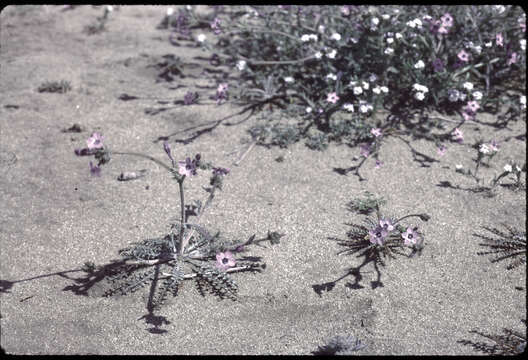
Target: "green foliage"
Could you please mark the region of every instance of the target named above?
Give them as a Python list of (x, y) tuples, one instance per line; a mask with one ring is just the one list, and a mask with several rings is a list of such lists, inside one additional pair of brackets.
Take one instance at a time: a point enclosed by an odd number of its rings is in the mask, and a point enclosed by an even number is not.
[(483, 228), (498, 237), (491, 237), (487, 235), (477, 234), (472, 234), (475, 236), (485, 240), (487, 242), (479, 244), (484, 247), (487, 247), (491, 250), (482, 252), (478, 252), (477, 255), (487, 255), (492, 254), (498, 256), (491, 260), (491, 262), (498, 262), (510, 258), (511, 262), (507, 267), (508, 271), (526, 263), (526, 231), (518, 230), (506, 224), (503, 225), (507, 232), (500, 231), (496, 228), (488, 227), (483, 227)]
[(347, 204), (349, 210), (357, 212), (364, 214), (368, 214), (384, 205), (387, 202), (382, 197), (376, 198), (375, 195), (365, 190), (365, 197), (361, 198), (357, 198), (353, 200)]

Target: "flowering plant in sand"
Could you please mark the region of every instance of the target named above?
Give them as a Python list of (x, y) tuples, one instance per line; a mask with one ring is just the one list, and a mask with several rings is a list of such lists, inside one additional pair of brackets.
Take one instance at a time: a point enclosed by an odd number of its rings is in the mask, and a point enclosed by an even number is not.
[[(516, 109), (512, 119), (519, 115), (518, 95), (504, 96), (502, 89), (511, 78), (520, 80), (511, 84), (523, 95), (525, 78), (525, 14), (519, 6), (464, 6), (320, 6), (281, 5), (277, 6), (214, 6), (209, 15), (198, 16), (193, 6), (180, 10), (181, 23), (189, 23), (188, 29), (208, 24), (210, 35), (198, 44), (211, 51), (214, 57), (240, 75), (240, 82), (229, 84), (234, 101), (267, 103), (289, 116), (294, 115), (300, 120), (294, 127), (308, 140), (310, 147), (324, 149), (316, 143), (346, 140), (357, 144), (363, 142), (374, 127), (386, 131), (405, 125), (414, 112), (432, 109), (447, 113), (458, 112), (465, 121), (476, 118), (478, 110), (492, 111), (502, 104), (511, 105)], [(372, 115), (382, 108), (389, 109), (392, 115), (384, 121), (375, 120)], [(277, 117), (262, 116), (271, 121)]]
[[(202, 292), (207, 288), (221, 298), (227, 297), (236, 300), (237, 284), (228, 274), (233, 272), (248, 271), (261, 271), (266, 265), (260, 262), (260, 258), (241, 256), (252, 245), (267, 241), (273, 244), (279, 243), (282, 235), (276, 232), (268, 232), (267, 236), (261, 239), (255, 239), (255, 234), (246, 241), (227, 240), (220, 237), (220, 231), (213, 235), (199, 223), (204, 212), (210, 205), (217, 191), (222, 189), (223, 180), (230, 172), (229, 168), (216, 167), (204, 162), (200, 154), (180, 160), (175, 159), (168, 143), (164, 141), (163, 148), (170, 161), (169, 165), (153, 157), (138, 153), (113, 151), (103, 141), (103, 136), (95, 132), (87, 141), (87, 147), (74, 150), (78, 156), (94, 156), (98, 162), (94, 165), (90, 160), (90, 172), (96, 176), (101, 176), (101, 167), (109, 162), (116, 155), (138, 156), (151, 160), (167, 170), (178, 184), (180, 192), (180, 218), (171, 224), (171, 231), (164, 236), (143, 241), (120, 251), (123, 260), (117, 267), (114, 263), (95, 272), (92, 266), (90, 273), (96, 277), (111, 270), (108, 279), (113, 285), (104, 295), (119, 293), (125, 294), (136, 290), (150, 281), (154, 282), (149, 307), (153, 309), (162, 305), (168, 293), (176, 294), (183, 280), (194, 278)], [(205, 202), (195, 201), (191, 214), (185, 202), (184, 185), (186, 179), (191, 179), (206, 171), (210, 171), (209, 187), (204, 188), (208, 195)], [(191, 215), (198, 217), (195, 222), (188, 221)]]

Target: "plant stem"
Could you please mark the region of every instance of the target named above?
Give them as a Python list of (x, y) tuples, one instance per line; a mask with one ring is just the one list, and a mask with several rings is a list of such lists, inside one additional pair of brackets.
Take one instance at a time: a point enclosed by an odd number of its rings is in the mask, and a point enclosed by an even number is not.
[(184, 230), (185, 216), (184, 196), (184, 192), (183, 183), (185, 176), (184, 174), (181, 179), (182, 180), (178, 180), (179, 188), (180, 192), (181, 212), (180, 226), (179, 241), (179, 247), (178, 252), (180, 255), (183, 254), (184, 246), (185, 245), (183, 239)]
[(428, 218), (429, 216), (425, 214), (410, 214), (411, 215), (407, 215), (399, 219), (395, 222), (392, 224), (395, 225), (402, 220), (406, 218), (413, 217), (418, 217), (423, 220), (424, 220), (424, 215)]

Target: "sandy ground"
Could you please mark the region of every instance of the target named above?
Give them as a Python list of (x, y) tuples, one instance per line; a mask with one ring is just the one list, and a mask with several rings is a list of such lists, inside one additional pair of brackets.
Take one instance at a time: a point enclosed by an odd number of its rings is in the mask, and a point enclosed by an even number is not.
[[(360, 171), (368, 181), (359, 182), (353, 174), (341, 175), (332, 169), (352, 166), (359, 149), (331, 144), (326, 152), (311, 151), (300, 142), (287, 149), (255, 147), (238, 167), (231, 165), (246, 148), (247, 129), (257, 121), (252, 117), (233, 126), (225, 126), (247, 118), (238, 115), (186, 145), (174, 142), (185, 134), (170, 136), (191, 126), (217, 120), (240, 111), (231, 105), (165, 105), (168, 109), (157, 114), (145, 114), (145, 108), (162, 108), (154, 99), (118, 100), (120, 94), (182, 100), (186, 91), (198, 87), (213, 95), (216, 83), (200, 73), (209, 64), (196, 58), (205, 54), (196, 47), (170, 45), (167, 30), (156, 30), (167, 8), (154, 6), (125, 6), (112, 13), (105, 32), (89, 36), (81, 31), (103, 13), (103, 7), (81, 6), (63, 13), (58, 6), (9, 6), (0, 13), (1, 74), (0, 99), (0, 212), (1, 348), (9, 354), (310, 354), (334, 335), (355, 335), (368, 345), (357, 354), (433, 354), (456, 355), (477, 354), (458, 340), (486, 341), (471, 329), (499, 335), (504, 327), (526, 333), (521, 319), (526, 319), (526, 266), (507, 272), (505, 262), (491, 263), (489, 257), (477, 255), (481, 240), (471, 235), (483, 227), (505, 223), (525, 230), (527, 194), (500, 187), (495, 197), (438, 186), (444, 180), (467, 188), (475, 183), (454, 171), (455, 163), (472, 167), (476, 152), (470, 146), (477, 138), (505, 140), (492, 168), (481, 170), (489, 180), (511, 158), (526, 161), (526, 140), (511, 137), (526, 133), (526, 121), (513, 122), (505, 129), (464, 125), (466, 145), (452, 144), (445, 157), (437, 157), (435, 145), (424, 140), (410, 141), (412, 147), (438, 160), (424, 167), (414, 160), (409, 146), (397, 138), (388, 138), (381, 151), (384, 167), (375, 170), (372, 159)], [(82, 146), (93, 131), (101, 131), (111, 149), (142, 152), (166, 161), (159, 137), (167, 136), (178, 159), (200, 152), (206, 160), (233, 169), (209, 212), (203, 218), (204, 225), (235, 239), (264, 236), (268, 230), (285, 233), (280, 244), (270, 249), (253, 248), (251, 255), (262, 256), (268, 267), (260, 274), (243, 273), (232, 275), (239, 285), (239, 302), (200, 296), (192, 281), (157, 314), (166, 318), (162, 334), (147, 331), (153, 327), (145, 322), (147, 288), (129, 296), (109, 298), (98, 297), (96, 285), (84, 297), (66, 289), (84, 274), (78, 270), (86, 260), (101, 265), (117, 258), (117, 251), (136, 241), (163, 235), (169, 230), (169, 220), (179, 213), (178, 188), (162, 168), (144, 159), (116, 157), (103, 170), (101, 178), (90, 178), (87, 158), (73, 156), (73, 149)], [(373, 266), (362, 268), (361, 289), (351, 289), (352, 276), (337, 282), (334, 289), (317, 294), (312, 286), (336, 280), (349, 268), (361, 264), (362, 258), (335, 255), (341, 248), (331, 237), (345, 239), (350, 222), (361, 223), (364, 216), (347, 210), (346, 204), (367, 190), (387, 199), (386, 213), (399, 217), (416, 211), (431, 214), (431, 221), (419, 224), (427, 239), (422, 257), (390, 259), (381, 271), (382, 286), (372, 289), (376, 276)], [(184, 68), (185, 78), (156, 82), (157, 70), (151, 66), (170, 53), (197, 65)], [(46, 80), (69, 80), (73, 89), (65, 94), (37, 92), (38, 87)], [(203, 199), (207, 175), (188, 180), (186, 199)], [(147, 168), (147, 176), (136, 181), (120, 182), (115, 179), (121, 172)], [(83, 127), (83, 133), (62, 133), (76, 122)], [(482, 114), (482, 120), (495, 121), (491, 115)], [(285, 162), (273, 161), (281, 154)]]

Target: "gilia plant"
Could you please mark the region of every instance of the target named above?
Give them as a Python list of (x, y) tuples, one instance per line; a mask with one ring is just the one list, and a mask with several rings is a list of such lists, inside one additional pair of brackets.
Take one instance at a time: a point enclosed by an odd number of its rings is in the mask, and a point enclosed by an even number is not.
[[(414, 114), (434, 109), (442, 113), (460, 114), (462, 122), (475, 120), (479, 110), (496, 111), (504, 104), (513, 109), (509, 114), (511, 119), (518, 119), (523, 102), (525, 77), (525, 15), (521, 7), (509, 6), (227, 6), (216, 8), (209, 18), (211, 34), (198, 39), (199, 44), (213, 53), (213, 57), (240, 75), (240, 82), (229, 84), (233, 99), (243, 102), (257, 102), (273, 106), (288, 117), (294, 114), (299, 123), (294, 127), (311, 148), (324, 149), (327, 141), (346, 141), (353, 144), (368, 142), (372, 129), (382, 129), (385, 135), (403, 128), (417, 133), (416, 126), (409, 123)], [(422, 136), (431, 138), (430, 128), (440, 125), (427, 116), (419, 127)], [(391, 115), (383, 120), (376, 120), (372, 115), (382, 108), (390, 109)], [(268, 135), (273, 137), (277, 129), (285, 134), (284, 129), (270, 124)], [(182, 10), (192, 19), (194, 10)], [(270, 122), (280, 121), (280, 117), (267, 117)]]
[[(210, 205), (217, 191), (222, 189), (223, 179), (231, 170), (220, 167), (214, 167), (209, 163), (204, 163), (199, 154), (177, 162), (173, 157), (168, 143), (164, 142), (164, 149), (170, 161), (170, 166), (155, 158), (138, 153), (113, 151), (103, 144), (103, 138), (99, 133), (95, 133), (87, 140), (87, 148), (75, 150), (76, 155), (94, 155), (98, 162), (97, 166), (90, 162), (90, 172), (96, 176), (101, 176), (101, 166), (109, 162), (114, 155), (124, 155), (139, 156), (153, 161), (167, 170), (178, 184), (180, 195), (180, 218), (171, 224), (171, 231), (164, 236), (143, 241), (120, 251), (123, 261), (120, 265), (104, 270), (113, 286), (104, 295), (123, 294), (133, 292), (151, 282), (151, 290), (149, 308), (155, 309), (162, 305), (169, 293), (176, 295), (184, 280), (194, 279), (202, 295), (208, 290), (222, 298), (236, 299), (237, 285), (228, 273), (244, 271), (259, 271), (265, 267), (264, 263), (259, 262), (260, 258), (241, 256), (251, 246), (267, 241), (273, 244), (278, 244), (282, 235), (276, 232), (269, 232), (265, 238), (255, 240), (255, 234), (246, 241), (228, 241), (221, 239), (219, 231), (213, 236), (199, 223), (201, 216)], [(195, 201), (192, 207), (197, 218), (195, 223), (190, 223), (185, 209), (190, 210), (191, 206), (185, 206), (184, 185), (186, 179), (197, 175), (198, 171), (204, 171), (212, 168), (212, 174), (209, 181), (208, 196), (205, 202)], [(86, 271), (94, 273), (93, 263)]]
[(474, 233), (473, 235), (486, 241), (480, 245), (489, 249), (488, 251), (478, 252), (477, 255), (493, 255), (497, 256), (490, 262), (496, 262), (508, 259), (512, 260), (510, 264), (507, 267), (508, 270), (518, 267), (521, 265), (526, 264), (526, 231), (523, 232), (505, 224), (503, 225), (507, 232), (495, 228), (483, 227), (487, 231), (496, 236), (497, 237), (489, 237), (491, 236)]
[[(397, 219), (392, 218), (381, 214), (379, 207), (376, 202), (376, 218), (367, 217), (365, 220), (365, 225), (349, 224), (353, 227), (347, 234), (348, 240), (330, 238), (337, 241), (340, 246), (346, 247), (346, 249), (339, 252), (338, 255), (345, 254), (353, 254), (358, 253), (357, 257), (364, 257), (363, 263), (356, 267), (352, 267), (347, 270), (346, 274), (334, 281), (313, 285), (314, 290), (319, 294), (323, 291), (329, 291), (335, 286), (336, 282), (343, 279), (349, 275), (355, 276), (355, 284), (348, 283), (347, 286), (354, 289), (358, 289), (364, 287), (359, 283), (362, 278), (361, 272), (361, 268), (372, 262), (377, 273), (377, 280), (372, 282), (372, 289), (382, 285), (379, 266), (385, 266), (385, 258), (395, 258), (397, 254), (413, 258), (416, 254), (420, 255), (424, 246), (424, 235), (418, 230), (418, 226), (404, 226), (399, 222), (412, 217), (417, 217), (423, 221), (428, 221), (431, 217), (427, 214), (410, 214)], [(406, 255), (406, 249), (411, 250)]]

